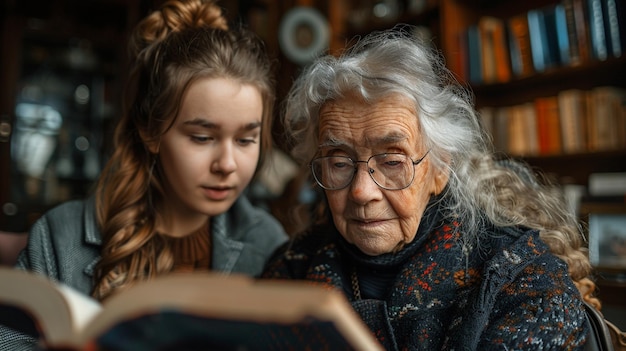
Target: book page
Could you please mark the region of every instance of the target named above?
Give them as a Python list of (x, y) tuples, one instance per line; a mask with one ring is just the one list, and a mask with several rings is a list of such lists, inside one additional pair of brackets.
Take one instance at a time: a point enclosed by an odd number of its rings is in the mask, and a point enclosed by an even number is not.
[(76, 332), (78, 332), (102, 310), (101, 304), (93, 298), (82, 293), (64, 284), (59, 284), (58, 288), (65, 298), (70, 312), (73, 323), (73, 327)]

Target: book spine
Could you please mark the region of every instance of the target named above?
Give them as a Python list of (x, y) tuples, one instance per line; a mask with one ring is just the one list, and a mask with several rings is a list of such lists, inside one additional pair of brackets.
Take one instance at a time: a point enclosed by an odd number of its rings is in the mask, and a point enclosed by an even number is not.
[(568, 55), (569, 59), (571, 65), (577, 65), (582, 62), (581, 51), (580, 47), (582, 44), (579, 39), (577, 33), (575, 13), (574, 4), (574, 0), (563, 0), (563, 8), (565, 19), (565, 27), (566, 29), (569, 47)]
[[(560, 41), (559, 34), (560, 36), (558, 25), (558, 14), (559, 6), (550, 6), (538, 10), (542, 12), (543, 25), (540, 29), (542, 38), (544, 57), (546, 69), (560, 65), (569, 63), (569, 60), (561, 55), (561, 45), (565, 46), (566, 42), (562, 44)], [(565, 35), (567, 33), (561, 33)]]
[(494, 83), (497, 77), (495, 55), (495, 23), (496, 19), (491, 17), (483, 17), (479, 19), (478, 26), (478, 30), (480, 38), (481, 65), (482, 79), (482, 83)]
[(506, 82), (510, 81), (512, 74), (506, 32), (504, 21), (497, 19), (494, 35), (494, 52), (496, 64), (496, 74), (498, 82)]
[(545, 22), (543, 16), (543, 12), (539, 9), (532, 9), (527, 12), (528, 22), (529, 36), (534, 70), (538, 72), (542, 72), (546, 70), (547, 66), (546, 58), (547, 54), (546, 50), (547, 46), (545, 34)]
[(466, 28), (467, 42), (468, 63), (469, 72), (468, 70), (470, 83), (474, 84), (478, 84), (482, 83), (482, 68), (481, 45), (479, 30), (477, 25), (473, 25)]
[(602, 0), (588, 0), (589, 18), (590, 38), (593, 57), (600, 60), (606, 60), (608, 56), (608, 52), (604, 26), (603, 11)]
[(584, 121), (583, 90), (570, 89), (559, 92), (558, 97), (561, 126), (563, 153), (573, 153), (585, 151)]
[(510, 59), (512, 64), (513, 73), (518, 76), (526, 76), (534, 73), (532, 52), (530, 40), (528, 21), (526, 15), (517, 15), (509, 19), (507, 23), (509, 40)]
[(567, 26), (567, 20), (564, 5), (560, 4), (555, 6), (554, 10), (555, 26), (555, 31), (556, 39), (558, 47), (558, 60), (561, 65), (570, 65), (572, 62), (570, 52), (570, 43), (568, 31)]
[(609, 50), (611, 55), (615, 57), (621, 57), (623, 52), (622, 43), (624, 39), (620, 37), (623, 35), (620, 25), (624, 26), (619, 22), (624, 20), (624, 14), (622, 14), (622, 18), (619, 17), (618, 10), (618, 4), (619, 0), (602, 0), (604, 18), (606, 38), (608, 44), (607, 47)]
[(573, 4), (576, 32), (580, 53), (581, 61), (586, 62), (590, 60), (591, 56), (590, 51), (589, 26), (588, 13), (586, 5), (586, 0), (572, 0)]
[(539, 144), (539, 153), (542, 155), (547, 155), (562, 153), (561, 140), (561, 129), (559, 119), (558, 101), (556, 97), (544, 97), (535, 99), (535, 104), (537, 120), (537, 132)]

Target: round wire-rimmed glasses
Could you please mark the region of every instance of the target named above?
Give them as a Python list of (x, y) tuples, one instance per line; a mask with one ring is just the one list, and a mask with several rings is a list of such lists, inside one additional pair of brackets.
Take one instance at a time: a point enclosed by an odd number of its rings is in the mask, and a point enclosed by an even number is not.
[(356, 160), (346, 156), (328, 156), (318, 157), (312, 160), (310, 164), (311, 170), (314, 178), (320, 187), (327, 190), (339, 190), (345, 188), (351, 184), (358, 170), (358, 164), (362, 163), (366, 164), (368, 174), (377, 185), (382, 188), (388, 190), (401, 190), (406, 188), (412, 184), (415, 176), (415, 166), (419, 164), (426, 156), (430, 152), (430, 148), (420, 159), (414, 161), (407, 155), (400, 153), (387, 153), (372, 155), (366, 161)]

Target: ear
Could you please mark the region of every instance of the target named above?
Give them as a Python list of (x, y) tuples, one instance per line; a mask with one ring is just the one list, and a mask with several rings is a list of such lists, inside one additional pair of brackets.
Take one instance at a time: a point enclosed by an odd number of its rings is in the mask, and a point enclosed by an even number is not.
[(433, 183), (432, 194), (435, 195), (439, 195), (447, 185), (449, 179), (450, 171), (448, 167), (444, 167), (436, 170), (437, 173), (434, 178)]

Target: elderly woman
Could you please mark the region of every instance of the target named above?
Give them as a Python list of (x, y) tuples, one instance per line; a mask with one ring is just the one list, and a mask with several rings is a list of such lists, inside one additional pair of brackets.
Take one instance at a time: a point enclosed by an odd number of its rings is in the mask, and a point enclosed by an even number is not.
[(590, 269), (576, 219), (568, 213), (561, 197), (519, 164), (494, 160), (490, 139), (481, 126), (469, 95), (453, 80), (437, 54), (399, 28), (367, 36), (338, 58), (330, 56), (319, 59), (302, 73), (293, 86), (285, 106), (284, 125), (295, 141), (294, 155), (309, 163), (313, 179), (323, 190), (328, 216), (280, 248), (265, 266), (263, 278), (311, 280), (341, 289), (381, 343), (390, 350), (582, 349), (588, 332), (581, 295), (572, 281), (588, 275)]

